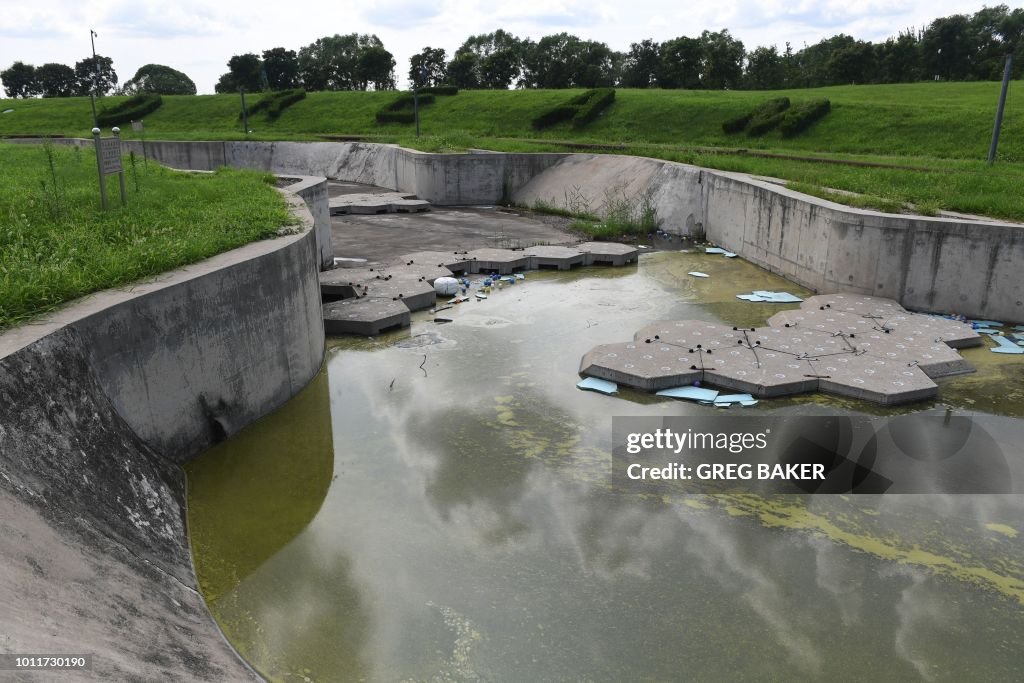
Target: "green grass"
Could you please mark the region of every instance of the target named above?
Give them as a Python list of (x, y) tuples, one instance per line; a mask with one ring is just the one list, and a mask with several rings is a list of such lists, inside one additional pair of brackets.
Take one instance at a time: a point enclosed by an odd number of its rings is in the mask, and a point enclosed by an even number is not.
[[(393, 92), (313, 92), (272, 121), (259, 114), (250, 120), (254, 140), (313, 140), (328, 136), (359, 136), (372, 141), (393, 142), (425, 151), (452, 152), (476, 147), (500, 151), (583, 151), (634, 154), (782, 178), (820, 194), (835, 188), (868, 196), (871, 200), (834, 196), (845, 203), (872, 201), (883, 207), (909, 203), (934, 211), (945, 209), (1024, 221), (1024, 193), (1018, 192), (1024, 177), (1024, 104), (1020, 104), (1020, 81), (1011, 83), (997, 166), (985, 165), (999, 83), (991, 82), (849, 86), (769, 92), (739, 91), (617, 90), (614, 104), (596, 120), (578, 132), (566, 122), (537, 133), (530, 125), (535, 115), (583, 90), (463, 91), (452, 97), (441, 97), (421, 111), (422, 138), (414, 139), (412, 125), (375, 123), (375, 111), (395, 98)], [(237, 95), (165, 96), (163, 106), (144, 120), (149, 139), (245, 139), (238, 118), (240, 107)], [(771, 98), (789, 96), (794, 106), (823, 96), (832, 102), (832, 112), (801, 135), (785, 140), (777, 130), (757, 138), (722, 133), (721, 123)], [(13, 108), (15, 112), (0, 115), (0, 134), (58, 134), (87, 137), (91, 119), (87, 98), (0, 102), (0, 109)], [(100, 103), (114, 104), (120, 98), (103, 98)], [(882, 164), (890, 168), (873, 168), (863, 163)], [(816, 163), (802, 157), (841, 163)], [(787, 158), (764, 158), (765, 153)]]
[(127, 207), (121, 208), (116, 175), (107, 177), (112, 209), (101, 211), (94, 152), (55, 146), (0, 144), (0, 285), (0, 329), (16, 325), (82, 295), (136, 281), (278, 233), (282, 226), (295, 223), (282, 197), (268, 184), (273, 175), (225, 168), (211, 175), (174, 172), (151, 162), (147, 169), (139, 158), (134, 175), (126, 157)]

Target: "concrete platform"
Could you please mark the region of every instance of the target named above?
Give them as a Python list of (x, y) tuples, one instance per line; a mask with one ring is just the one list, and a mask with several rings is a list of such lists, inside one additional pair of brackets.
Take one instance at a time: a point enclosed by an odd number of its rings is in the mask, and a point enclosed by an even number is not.
[(798, 310), (781, 312), (769, 318), (769, 327), (738, 329), (701, 321), (672, 321), (653, 324), (638, 331), (632, 342), (597, 346), (582, 357), (580, 373), (652, 392), (697, 381), (766, 398), (818, 390), (888, 405), (916, 401), (934, 396), (939, 391), (932, 378), (974, 371), (952, 347), (982, 344), (980, 336), (967, 325), (933, 316), (909, 313), (893, 301), (854, 295), (833, 295), (809, 297)]
[(584, 265), (603, 265), (620, 266), (637, 261), (640, 250), (632, 246), (618, 243), (606, 242), (585, 242), (574, 246), (585, 254)]
[(429, 211), (431, 206), (427, 201), (418, 199), (415, 195), (392, 192), (375, 192), (373, 193), (351, 193), (329, 198), (329, 210), (331, 216), (354, 214), (371, 215), (389, 213), (411, 213)]
[(376, 335), (385, 330), (397, 327), (407, 327), (410, 323), (410, 311), (402, 301), (385, 298), (352, 298), (323, 305), (324, 328), (327, 335), (350, 334), (368, 336)]
[[(524, 250), (487, 248), (448, 252), (432, 250), (412, 252), (382, 263), (360, 264), (320, 273), (321, 296), (325, 300), (324, 315), (325, 331), (329, 334), (353, 334), (374, 335), (389, 327), (409, 324), (408, 312), (433, 307), (438, 302), (432, 283), (439, 277), (457, 274), (485, 274), (497, 272), (503, 275), (547, 266), (565, 270), (586, 263), (589, 253), (603, 256), (598, 263), (625, 264), (636, 258), (636, 250), (626, 245), (611, 243), (593, 243), (601, 246), (588, 253), (577, 247), (553, 246), (539, 246)], [(405, 315), (403, 319), (400, 309), (375, 305), (355, 306), (354, 301), (392, 302), (404, 307)], [(334, 304), (347, 304), (340, 308)]]
[(529, 257), (529, 265), (530, 269), (554, 268), (561, 270), (569, 270), (573, 267), (584, 265), (586, 255), (576, 247), (556, 246), (535, 246), (526, 250)]

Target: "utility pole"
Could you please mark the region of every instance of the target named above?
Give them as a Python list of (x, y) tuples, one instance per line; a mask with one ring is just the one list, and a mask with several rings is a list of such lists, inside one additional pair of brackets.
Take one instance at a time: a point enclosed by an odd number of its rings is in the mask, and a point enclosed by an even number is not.
[(426, 69), (424, 66), (420, 66), (417, 70), (418, 79), (413, 80), (414, 111), (414, 115), (416, 132), (416, 138), (420, 138), (420, 123), (418, 109), (418, 92), (419, 82), (425, 81), (426, 73)]
[(92, 55), (94, 62), (94, 67), (92, 77), (92, 88), (90, 92), (90, 101), (92, 113), (93, 125), (94, 128), (98, 126), (97, 121), (97, 117), (95, 101), (95, 97), (97, 86), (98, 70), (99, 66), (97, 62), (96, 57), (94, 38), (99, 35), (94, 30), (90, 28), (90, 38), (92, 50)]
[(1011, 74), (1013, 53), (1009, 53), (1006, 58), (1000, 96), (998, 102), (993, 132), (988, 157), (988, 164), (992, 165), (995, 161), (1000, 131), (1004, 110), (1008, 87)]

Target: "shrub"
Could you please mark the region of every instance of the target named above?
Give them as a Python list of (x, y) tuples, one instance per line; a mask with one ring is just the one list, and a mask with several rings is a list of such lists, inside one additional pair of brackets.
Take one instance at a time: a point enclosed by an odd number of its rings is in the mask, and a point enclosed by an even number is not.
[(578, 110), (572, 120), (573, 127), (577, 129), (582, 128), (594, 120), (608, 107), (614, 102), (615, 94), (615, 90), (611, 88), (602, 88), (591, 91), (592, 95), (585, 102), (580, 105)]
[(577, 106), (566, 104), (560, 104), (542, 113), (533, 119), (532, 124), (535, 129), (541, 129), (565, 121), (571, 120), (576, 114), (578, 110)]
[(566, 121), (572, 120), (574, 128), (582, 128), (593, 120), (614, 101), (615, 90), (611, 88), (589, 89), (583, 93), (572, 98), (566, 102), (558, 104), (536, 116), (532, 121), (532, 127), (539, 130)]
[[(247, 108), (247, 115), (251, 117), (261, 112), (266, 111), (269, 119), (275, 119), (279, 117), (287, 107), (305, 98), (307, 92), (303, 89), (295, 89), (293, 90), (276, 91), (267, 94), (257, 102), (251, 106)], [(243, 116), (241, 110), (239, 116), (240, 121)]]
[(752, 114), (748, 113), (743, 115), (726, 120), (722, 125), (723, 131), (727, 134), (737, 133), (743, 131), (752, 118)]
[(381, 110), (376, 113), (376, 120), (378, 124), (387, 123), (398, 123), (407, 124), (414, 123), (416, 114), (412, 111), (396, 111)]
[(792, 137), (802, 132), (830, 112), (830, 101), (826, 99), (819, 99), (796, 107), (786, 112), (780, 124), (780, 130), (783, 137)]
[(131, 97), (110, 109), (105, 109), (97, 114), (97, 126), (110, 126), (119, 125), (140, 119), (159, 108), (162, 104), (162, 98), (159, 94), (149, 93), (141, 93)]
[[(415, 100), (412, 92), (402, 92), (398, 97), (387, 104), (378, 111), (375, 116), (378, 124), (389, 123), (415, 123), (415, 117), (414, 104)], [(458, 92), (458, 88), (451, 86), (433, 86), (417, 90), (418, 105), (422, 107), (434, 103), (437, 96), (455, 96)]]
[(747, 131), (748, 135), (752, 137), (760, 136), (775, 128), (780, 124), (784, 117), (784, 113), (778, 113), (765, 117), (758, 117), (753, 119), (748, 126)]
[[(728, 134), (737, 133), (746, 129), (750, 126), (751, 130), (750, 135), (757, 136), (775, 127), (780, 121), (774, 118), (790, 107), (790, 101), (787, 96), (766, 101), (756, 107), (747, 114), (730, 119), (722, 123), (723, 131)], [(756, 127), (758, 132), (751, 131)]]

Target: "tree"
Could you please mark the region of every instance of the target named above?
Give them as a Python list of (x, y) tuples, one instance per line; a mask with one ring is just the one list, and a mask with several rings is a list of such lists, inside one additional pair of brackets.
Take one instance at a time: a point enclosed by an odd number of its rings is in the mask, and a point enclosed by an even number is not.
[(48, 63), (36, 68), (35, 74), (40, 94), (44, 97), (68, 97), (74, 95), (76, 83), (74, 70), (67, 65), (56, 63)]
[(919, 43), (913, 28), (899, 34), (896, 38), (889, 38), (884, 42), (875, 46), (875, 58), (878, 70), (878, 81), (885, 83), (902, 83), (916, 81), (922, 79)]
[(463, 89), (475, 89), (480, 87), (479, 75), (479, 58), (471, 52), (461, 52), (456, 54), (446, 69), (449, 83)]
[[(419, 53), (410, 57), (409, 81), (419, 86), (434, 86), (444, 84), (447, 80), (446, 51), (441, 48), (426, 47)], [(420, 71), (423, 71), (422, 77)]]
[(6, 70), (0, 73), (0, 79), (3, 83), (6, 94), (11, 98), (27, 98), (39, 94), (39, 84), (37, 79), (35, 66), (25, 64), (20, 61), (16, 61)]
[(646, 39), (639, 43), (632, 43), (629, 52), (625, 54), (623, 61), (621, 85), (628, 88), (647, 88), (656, 85), (661, 56), (661, 46), (650, 39)]
[[(456, 52), (453, 62), (463, 54), (469, 53), (475, 57), (472, 74), (459, 74), (464, 80), (477, 83), (477, 87), (496, 89), (506, 89), (522, 74), (523, 52), (523, 42), (513, 35), (499, 29), (493, 33), (470, 36)], [(464, 58), (458, 68), (464, 68), (470, 65), (471, 60)]]
[(786, 75), (783, 55), (779, 55), (775, 45), (768, 47), (758, 47), (747, 56), (747, 66), (745, 76), (746, 87), (757, 90), (777, 89), (783, 87)]
[(548, 88), (589, 88), (612, 85), (614, 81), (615, 63), (614, 54), (605, 43), (583, 40), (576, 36), (564, 32), (543, 37), (535, 45), (528, 42), (524, 51), (522, 84), (527, 87)]
[(665, 88), (678, 88), (695, 89), (701, 87), (700, 77), (702, 56), (703, 52), (701, 43), (698, 39), (682, 36), (662, 43), (660, 51), (661, 60), (657, 74), (657, 80), (660, 87)]
[(921, 42), (922, 61), (927, 73), (948, 80), (965, 80), (971, 73), (970, 60), (976, 49), (976, 41), (971, 31), (968, 17), (964, 15), (955, 15), (934, 20), (924, 32)]
[(371, 84), (374, 90), (394, 90), (396, 86), (394, 71), (396, 63), (392, 54), (379, 44), (362, 50), (357, 60), (356, 73), (356, 79), (359, 89), (366, 90)]
[(185, 74), (168, 66), (157, 64), (148, 64), (139, 68), (132, 79), (124, 83), (123, 90), (125, 94), (150, 93), (155, 93), (163, 95), (195, 95), (197, 91), (195, 83)]
[(105, 95), (115, 89), (118, 83), (118, 77), (113, 67), (111, 58), (98, 55), (94, 58), (90, 56), (76, 63), (74, 69), (76, 84), (76, 94), (81, 95), (88, 95), (93, 92), (97, 95)]
[(700, 40), (703, 49), (701, 76), (701, 83), (704, 88), (711, 89), (733, 89), (739, 86), (742, 76), (743, 61), (745, 56), (743, 43), (733, 38), (726, 28), (718, 32), (703, 31)]
[(864, 41), (857, 41), (856, 43), (833, 52), (828, 61), (826, 67), (829, 84), (840, 84), (865, 83), (876, 79), (875, 51), (872, 44)]
[[(352, 34), (324, 37), (300, 49), (298, 55), (299, 77), (308, 90), (344, 90), (365, 89), (371, 83), (378, 83), (385, 89), (393, 86), (393, 58), (376, 35)], [(389, 59), (392, 65), (383, 73)], [(372, 54), (363, 55), (372, 49)]]
[(272, 90), (286, 90), (296, 88), (299, 84), (299, 64), (296, 52), (282, 47), (276, 47), (262, 52), (263, 68), (268, 86)]

